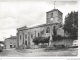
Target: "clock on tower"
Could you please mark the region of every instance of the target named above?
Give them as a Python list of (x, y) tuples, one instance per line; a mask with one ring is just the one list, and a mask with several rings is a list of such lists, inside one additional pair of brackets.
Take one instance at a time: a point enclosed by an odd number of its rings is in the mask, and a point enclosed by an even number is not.
[(54, 18), (51, 18), (51, 22), (53, 19)]
[(62, 23), (62, 19), (63, 13), (61, 12), (57, 9), (52, 9), (54, 10), (48, 11), (46, 15), (47, 15), (46, 20), (47, 18), (47, 23), (46, 21), (47, 24), (54, 23)]

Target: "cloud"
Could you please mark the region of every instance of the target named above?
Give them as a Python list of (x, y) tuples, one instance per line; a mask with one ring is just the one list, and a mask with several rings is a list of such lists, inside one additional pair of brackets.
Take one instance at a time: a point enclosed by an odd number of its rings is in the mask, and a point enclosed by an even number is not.
[[(55, 5), (56, 7), (63, 6), (67, 4), (72, 5), (74, 5), (78, 3), (78, 1), (55, 1)], [(47, 4), (55, 6), (54, 5), (54, 0), (50, 1), (47, 1)]]
[(67, 5), (57, 7), (61, 12), (62, 10), (63, 16), (63, 23), (65, 20), (65, 16), (72, 11), (78, 11), (78, 4), (73, 5), (65, 4)]
[(7, 29), (5, 30), (0, 30), (0, 41), (4, 41), (6, 37), (7, 38), (11, 36), (10, 35), (16, 36), (16, 30), (14, 29)]
[[(29, 27), (30, 26), (32, 26), (46, 23), (46, 12), (52, 10), (54, 8), (54, 4), (52, 2), (44, 1), (27, 1), (23, 2), (0, 2), (0, 40), (4, 40), (3, 37), (9, 37), (11, 35), (16, 35), (16, 31), (17, 33), (16, 29), (25, 25)], [(75, 10), (77, 11), (78, 10), (77, 6), (79, 5), (75, 2), (71, 3), (73, 2), (63, 2), (65, 3), (61, 2), (56, 2), (56, 8), (63, 12), (63, 17), (64, 19), (65, 15), (67, 15), (70, 11)]]

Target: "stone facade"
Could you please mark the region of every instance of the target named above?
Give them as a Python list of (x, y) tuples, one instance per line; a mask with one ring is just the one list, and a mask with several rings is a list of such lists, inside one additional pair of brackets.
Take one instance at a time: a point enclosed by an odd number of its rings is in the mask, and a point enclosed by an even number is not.
[(59, 35), (63, 37), (64, 35), (64, 30), (62, 28), (58, 28), (57, 31), (57, 35)]
[(63, 13), (61, 12), (57, 9), (54, 9), (46, 13), (46, 23), (48, 24), (51, 23), (49, 24), (54, 23), (61, 23), (62, 24)]
[(33, 40), (35, 37), (44, 36), (44, 37), (49, 36), (52, 34), (53, 34), (53, 30), (54, 28), (52, 27), (56, 26), (56, 30), (61, 27), (60, 26), (62, 23), (62, 11), (61, 13), (58, 9), (54, 9), (48, 12), (47, 13), (47, 18), (46, 16), (47, 20), (46, 18), (46, 24), (44, 24), (32, 27), (29, 28), (25, 26), (20, 28), (17, 28), (17, 32), (18, 30), (17, 35), (17, 46), (19, 46), (23, 44), (28, 45), (26, 46), (30, 46), (34, 45)]
[(5, 39), (4, 43), (5, 45), (6, 50), (7, 49), (16, 48), (17, 46), (17, 37), (16, 36), (12, 36), (10, 37)]

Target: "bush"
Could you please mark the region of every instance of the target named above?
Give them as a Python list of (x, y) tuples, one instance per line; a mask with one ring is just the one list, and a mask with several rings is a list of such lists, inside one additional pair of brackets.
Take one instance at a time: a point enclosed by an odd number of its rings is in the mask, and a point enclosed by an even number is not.
[(65, 48), (65, 45), (59, 45), (61, 44), (57, 45), (54, 45), (54, 47), (59, 48)]
[(64, 38), (62, 36), (58, 35), (57, 36), (57, 40), (63, 40)]
[(52, 36), (53, 41), (56, 41), (57, 40), (57, 36), (53, 35)]
[(59, 35), (52, 35), (52, 37), (53, 41), (62, 40), (65, 38)]
[(37, 37), (33, 39), (34, 44), (37, 45), (39, 44), (39, 39), (41, 38)]
[(33, 39), (34, 44), (37, 45), (40, 43), (49, 43), (49, 38), (51, 37), (37, 37)]
[(69, 36), (67, 37), (63, 37), (63, 39), (73, 39), (73, 40), (78, 38), (75, 36)]

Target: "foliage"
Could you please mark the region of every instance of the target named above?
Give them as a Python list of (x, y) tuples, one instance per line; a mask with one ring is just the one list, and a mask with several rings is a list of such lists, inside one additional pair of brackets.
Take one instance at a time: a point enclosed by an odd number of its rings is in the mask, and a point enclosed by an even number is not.
[(59, 35), (57, 35), (57, 40), (63, 40), (65, 38)]
[(59, 35), (52, 35), (52, 37), (53, 41), (62, 40), (65, 38)]
[(38, 45), (40, 43), (49, 43), (49, 38), (51, 37), (37, 37), (33, 39), (33, 42), (36, 44), (34, 45)]
[(57, 39), (57, 36), (56, 35), (52, 35), (53, 42), (54, 41), (58, 40)]
[(77, 37), (78, 35), (78, 12), (74, 12), (76, 11), (69, 13), (65, 18), (64, 30), (68, 32), (68, 33), (74, 37)]
[(54, 24), (53, 31), (54, 36), (53, 34), (52, 37), (53, 41), (56, 41), (57, 40), (57, 36), (56, 27)]
[(37, 37), (33, 39), (34, 44), (37, 45), (39, 44), (39, 41), (40, 37)]
[(0, 41), (0, 44), (4, 44), (4, 41)]
[(57, 33), (56, 30), (56, 26), (52, 27), (55, 29), (53, 29), (53, 33), (56, 37)]

